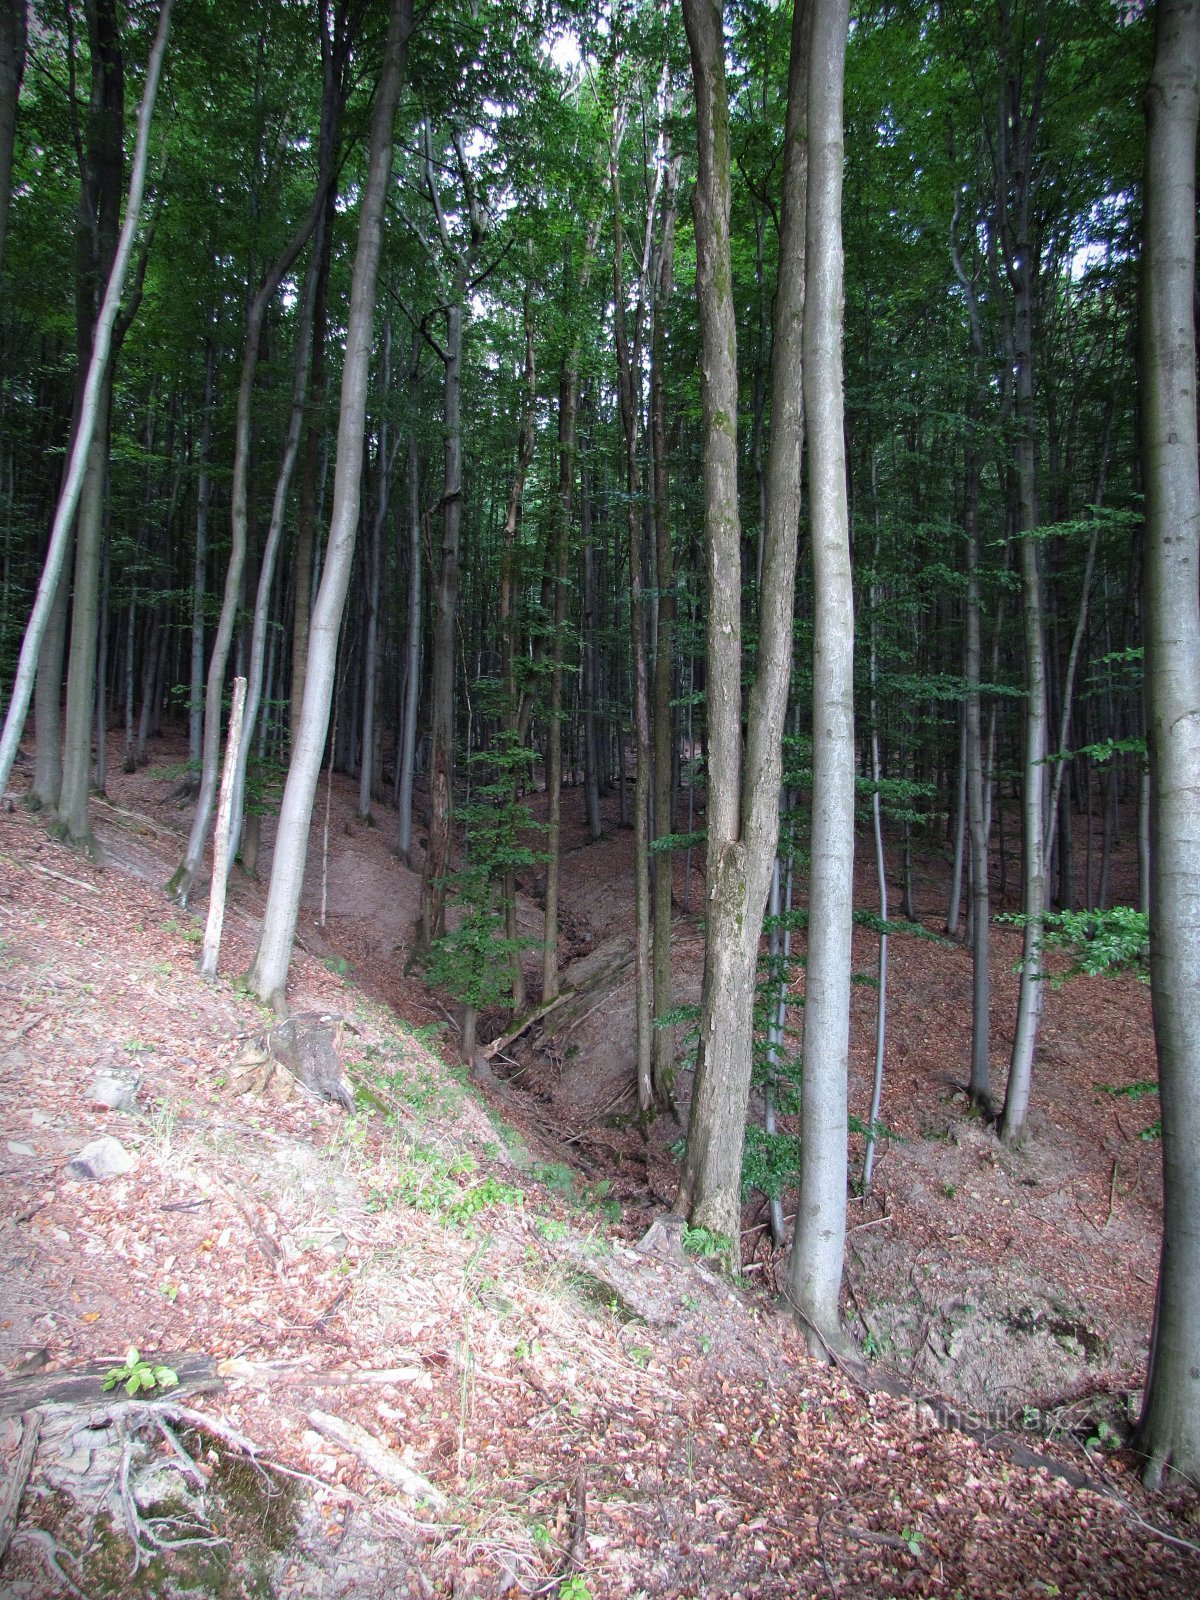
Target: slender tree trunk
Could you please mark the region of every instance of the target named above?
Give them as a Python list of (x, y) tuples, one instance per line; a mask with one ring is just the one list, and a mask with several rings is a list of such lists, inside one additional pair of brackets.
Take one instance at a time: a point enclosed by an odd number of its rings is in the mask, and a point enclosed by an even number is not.
[(0, 270), (3, 266), (11, 183), (17, 105), (25, 65), (27, 41), (27, 0), (5, 0), (0, 9)]
[(595, 552), (592, 541), (593, 511), (590, 474), (585, 466), (581, 474), (580, 531), (582, 574), (582, 656), (584, 715), (584, 786), (585, 812), (590, 839), (595, 843), (602, 837), (601, 788), (601, 720), (599, 704), (599, 649), (597, 635), (599, 623)]
[(364, 654), (362, 710), (362, 754), (357, 814), (361, 821), (370, 822), (375, 753), (376, 704), (379, 684), (379, 610), (382, 596), (383, 536), (387, 520), (394, 455), (389, 446), (389, 434), (386, 410), (390, 399), (392, 325), (389, 317), (385, 323), (382, 382), (382, 409), (379, 430), (376, 501), (372, 520), (367, 593), (367, 627)]
[(39, 652), (60, 579), (107, 380), (112, 341), (141, 210), (148, 161), (150, 128), (170, 25), (172, 0), (162, 0), (157, 30), (147, 66), (124, 220), (96, 322), (80, 408), (41, 579), (23, 641), (0, 745), (0, 797), (6, 789), (19, 745), (35, 677)]
[(808, 116), (809, 184), (807, 215), (808, 286), (804, 331), (804, 399), (808, 427), (814, 593), (813, 764), (810, 894), (804, 1033), (800, 1189), (796, 1226), (788, 1269), (788, 1293), (812, 1355), (823, 1356), (845, 1347), (839, 1308), (846, 1220), (848, 1086), (854, 831), (853, 585), (850, 558), (842, 384), (843, 271), (841, 217), (843, 147), (842, 124), (844, 64), (848, 25), (848, 0), (813, 0)]
[(1193, 1485), (1200, 1480), (1200, 1167), (1195, 1160), (1200, 1134), (1200, 824), (1195, 798), (1200, 784), (1200, 487), (1197, 477), (1196, 364), (1194, 311), (1196, 140), (1200, 87), (1200, 4), (1195, 0), (1158, 0), (1155, 61), (1146, 100), (1145, 218), (1140, 317), (1145, 505), (1146, 691), (1153, 835), (1150, 967), (1162, 1113), (1163, 1177), (1163, 1240), (1148, 1374), (1139, 1432), (1147, 1485), (1157, 1489), (1168, 1476)]
[(282, 800), (273, 865), (259, 946), (247, 980), (256, 994), (278, 1006), (285, 1006), (285, 990), (301, 896), (313, 802), (328, 729), (338, 638), (353, 557), (360, 506), (362, 460), (373, 323), (386, 198), (392, 169), (393, 125), (401, 89), (408, 38), (412, 29), (412, 0), (393, 0), (386, 47), (372, 115), (367, 177), (362, 195), (347, 328), (339, 420), (337, 462), (327, 555), (311, 624), (309, 660), (301, 723)]
[(741, 539), (737, 489), (737, 364), (730, 239), (730, 149), (722, 9), (710, 0), (684, 0), (697, 112), (699, 175), (693, 194), (702, 349), (701, 383), (704, 429), (705, 546), (709, 602), (707, 639), (708, 803), (706, 944), (698, 1058), (677, 1211), (730, 1240), (730, 1257), (738, 1255), (742, 1147), (752, 1063), (752, 1013), (759, 939), (778, 837), (783, 728), (792, 665), (792, 621), (798, 528), (803, 407), (804, 248), (807, 174), (808, 6), (797, 3), (792, 24), (772, 378), (772, 414), (757, 673), (750, 695), (744, 768), (742, 761)]
[(442, 503), (443, 529), (441, 555), (434, 597), (430, 707), (429, 828), (422, 878), (420, 947), (426, 952), (445, 931), (446, 882), (450, 868), (453, 797), (455, 634), (458, 605), (462, 495), (461, 381), (463, 310), (460, 302), (447, 308), (444, 360), (444, 481)]
[[(1029, 1101), (1036, 1042), (1043, 1002), (1042, 947), (1046, 891), (1045, 868), (1045, 766), (1048, 719), (1042, 581), (1038, 542), (1031, 536), (1038, 523), (1035, 477), (1037, 455), (1033, 341), (1034, 285), (1033, 241), (1030, 217), (1033, 145), (1038, 126), (1046, 44), (1044, 38), (1038, 40), (1037, 79), (1029, 112), (1009, 99), (1016, 90), (1006, 85), (999, 116), (998, 177), (1005, 206), (1011, 182), (1015, 215), (1008, 215), (1005, 228), (1006, 263), (1013, 288), (1013, 352), (1016, 371), (1016, 439), (1014, 447), (1026, 683), (1025, 728), (1022, 801), (1024, 935), (1018, 1007), (1001, 1131), (1005, 1144), (1016, 1144), (1023, 1136)], [(1010, 143), (1014, 165), (1009, 166)]]
[(239, 741), (233, 776), (233, 810), (227, 834), (228, 857), (221, 869), (226, 876), (237, 856), (245, 820), (246, 779), (262, 697), (272, 590), (290, 489), (300, 445), (310, 366), (310, 341), (319, 264), (310, 260), (297, 317), (290, 419), (274, 493), (269, 524), (261, 558), (251, 630), (250, 655), (247, 671), (243, 713), (244, 735)]
[[(655, 279), (650, 354), (650, 426), (653, 466), (653, 495), (657, 616), (653, 686), (654, 786), (653, 797), (653, 835), (658, 840), (674, 832), (672, 809), (675, 747), (672, 696), (675, 659), (674, 642), (676, 602), (670, 514), (670, 492), (664, 364), (664, 319), (673, 293), (676, 196), (681, 158), (675, 157), (668, 168), (663, 201), (663, 235)], [(653, 961), (653, 1090), (659, 1104), (674, 1104), (675, 1030), (658, 1022), (673, 1007), (671, 946), (673, 851), (656, 850), (652, 885)]]
[[(408, 609), (405, 645), (406, 665), (398, 801), (398, 851), (406, 866), (412, 871), (412, 822), (417, 723), (420, 692), (422, 641), (422, 567), (419, 456), (414, 421), (409, 430), (406, 451), (406, 481), (408, 545)], [(415, 395), (418, 385), (418, 350), (414, 344), (410, 384)]]
[(252, 405), (264, 323), (271, 301), (315, 230), (324, 207), (332, 172), (322, 172), (308, 214), (264, 279), (251, 306), (247, 319), (236, 411), (231, 498), (231, 539), (222, 602), (207, 672), (201, 772), (193, 820), (183, 860), (164, 888), (184, 906), (201, 869), (216, 797), (219, 776), (222, 693), (243, 582), (248, 542), (248, 490)]
[[(614, 328), (625, 452), (625, 477), (632, 688), (632, 714), (635, 750), (633, 819), (634, 833), (634, 862), (636, 1073), (639, 1110), (646, 1115), (653, 1106), (652, 940), (649, 851), (651, 765), (652, 761), (643, 572), (641, 481), (639, 442), (641, 406), (642, 326), (647, 276), (645, 255), (637, 282), (632, 341), (628, 332), (623, 266), (625, 244), (619, 171), (620, 110), (614, 112), (614, 132), (610, 153), (610, 179), (613, 207)], [(647, 242), (653, 230), (653, 198), (646, 225)], [(655, 187), (662, 168), (656, 164)]]
[(205, 381), (201, 430), (198, 453), (199, 459), (195, 545), (193, 571), (189, 710), (189, 763), (198, 770), (201, 759), (204, 703), (205, 602), (207, 589), (208, 526), (212, 481), (210, 462), (215, 387), (216, 343), (210, 338), (205, 345)]
[(62, 782), (56, 816), (56, 830), (70, 844), (90, 851), (93, 847), (88, 804), (91, 777), (96, 655), (99, 621), (100, 574), (108, 464), (108, 436), (112, 373), (103, 389), (77, 517), (71, 628), (68, 658)]

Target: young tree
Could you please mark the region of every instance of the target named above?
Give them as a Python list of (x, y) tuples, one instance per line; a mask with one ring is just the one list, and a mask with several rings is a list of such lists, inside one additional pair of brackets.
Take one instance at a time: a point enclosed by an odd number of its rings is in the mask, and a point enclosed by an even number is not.
[(271, 876), (260, 941), (247, 979), (256, 994), (280, 1008), (286, 1008), (285, 990), (301, 896), (313, 802), (328, 729), (338, 638), (353, 557), (360, 506), (367, 389), (385, 208), (392, 168), (393, 126), (402, 86), (407, 46), (413, 23), (412, 0), (393, 0), (385, 49), (372, 118), (367, 178), (362, 194), (343, 371), (336, 468), (327, 556), (311, 621), (304, 704), (281, 807)]
[(1200, 1052), (1200, 816), (1195, 805), (1200, 779), (1200, 488), (1197, 473), (1196, 366), (1194, 307), (1196, 141), (1200, 86), (1200, 0), (1158, 0), (1154, 66), (1145, 102), (1147, 129), (1140, 322), (1145, 506), (1146, 697), (1152, 793), (1151, 978), (1162, 1112), (1163, 1172), (1163, 1239), (1151, 1352), (1140, 1432), (1147, 1484), (1156, 1488), (1170, 1472), (1193, 1484), (1200, 1481)]

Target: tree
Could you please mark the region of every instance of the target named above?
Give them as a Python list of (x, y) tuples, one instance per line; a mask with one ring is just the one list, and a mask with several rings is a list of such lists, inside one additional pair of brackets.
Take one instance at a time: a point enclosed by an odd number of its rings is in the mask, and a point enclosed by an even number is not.
[(799, 1204), (788, 1270), (788, 1296), (805, 1331), (811, 1354), (821, 1356), (844, 1347), (839, 1307), (845, 1235), (854, 824), (854, 624), (842, 393), (843, 277), (841, 219), (843, 150), (842, 103), (848, 16), (848, 0), (813, 0), (808, 100), (807, 283), (804, 325), (804, 397), (809, 445), (814, 603), (812, 827), (803, 1065)]
[(1163, 1237), (1153, 1335), (1140, 1432), (1147, 1484), (1157, 1488), (1168, 1474), (1200, 1482), (1200, 1059), (1200, 818), (1195, 801), (1200, 787), (1200, 485), (1197, 474), (1196, 363), (1194, 308), (1196, 141), (1200, 88), (1200, 3), (1196, 0), (1158, 0), (1154, 65), (1145, 101), (1147, 132), (1140, 321), (1145, 509), (1146, 696), (1151, 778), (1152, 855), (1150, 968), (1162, 1111), (1163, 1169)]
[(738, 506), (736, 329), (730, 238), (731, 173), (723, 21), (720, 0), (684, 0), (696, 101), (699, 174), (693, 197), (702, 360), (705, 561), (707, 573), (708, 804), (706, 940), (699, 1046), (687, 1145), (675, 1210), (736, 1245), (740, 1232), (741, 1157), (753, 1057), (754, 989), (760, 936), (778, 837), (783, 727), (792, 667), (792, 619), (799, 518), (807, 165), (808, 3), (798, 0), (793, 13), (781, 208), (779, 281), (776, 294), (772, 410), (757, 669), (749, 698), (744, 754), (742, 727), (741, 525)]
[(305, 690), (299, 729), (281, 805), (275, 853), (259, 945), (247, 981), (262, 999), (286, 1009), (285, 990), (301, 896), (313, 801), (328, 730), (338, 638), (353, 557), (360, 506), (367, 389), (385, 208), (392, 167), (393, 126), (402, 86), (407, 46), (413, 23), (412, 0), (394, 0), (372, 118), (367, 179), (362, 194), (341, 391), (337, 459), (327, 556), (311, 620)]
[(140, 217), (148, 164), (150, 128), (169, 34), (173, 0), (162, 0), (157, 31), (149, 58), (138, 120), (138, 130), (123, 223), (95, 326), (80, 407), (63, 484), (60, 491), (44, 567), (24, 639), (0, 744), (0, 797), (5, 791), (17, 752), (32, 691), (40, 646), (58, 587), (101, 410), (113, 334)]
[(0, 270), (3, 266), (11, 181), (17, 105), (25, 64), (27, 40), (27, 0), (4, 0), (0, 7)]

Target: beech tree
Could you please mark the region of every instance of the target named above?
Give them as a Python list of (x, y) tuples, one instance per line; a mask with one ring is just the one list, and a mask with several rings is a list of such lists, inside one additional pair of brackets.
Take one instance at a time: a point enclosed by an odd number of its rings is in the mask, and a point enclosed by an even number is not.
[(723, 14), (719, 0), (684, 0), (696, 102), (699, 175), (693, 195), (702, 360), (705, 561), (707, 578), (708, 800), (706, 939), (699, 1043), (687, 1145), (675, 1209), (697, 1225), (725, 1237), (734, 1251), (739, 1234), (742, 1147), (753, 1054), (754, 988), (760, 936), (777, 843), (783, 730), (792, 666), (792, 617), (799, 521), (807, 172), (808, 3), (797, 0), (792, 25), (781, 205), (779, 284), (776, 291), (771, 436), (768, 461), (757, 672), (750, 692), (743, 751), (742, 704), (741, 528), (738, 502), (736, 321), (733, 294), (730, 230), (731, 176)]
[(402, 86), (406, 51), (413, 24), (412, 0), (393, 0), (385, 49), (372, 117), (367, 178), (361, 199), (339, 416), (337, 461), (326, 560), (310, 624), (308, 660), (300, 724), (281, 806), (275, 852), (259, 945), (247, 980), (262, 999), (286, 1010), (286, 986), (302, 889), (313, 801), (328, 730), (338, 638), (356, 539), (360, 502), (367, 390), (385, 209), (392, 168), (393, 126)]
[(1196, 364), (1194, 303), (1197, 116), (1200, 105), (1200, 3), (1196, 0), (1158, 0), (1154, 67), (1146, 95), (1145, 229), (1140, 314), (1145, 516), (1146, 695), (1151, 777), (1151, 979), (1162, 1113), (1164, 1229), (1150, 1361), (1139, 1429), (1147, 1484), (1156, 1488), (1171, 1474), (1193, 1484), (1200, 1480), (1200, 1170), (1196, 1159), (1200, 1130), (1200, 821), (1195, 800), (1200, 784), (1200, 482), (1197, 471)]
[(839, 1307), (846, 1222), (848, 1087), (854, 839), (854, 619), (844, 440), (842, 365), (843, 285), (841, 217), (843, 152), (842, 103), (848, 16), (848, 0), (813, 0), (808, 99), (807, 285), (804, 324), (804, 388), (810, 468), (814, 611), (812, 828), (804, 1037), (799, 1202), (788, 1272), (788, 1296), (805, 1331), (811, 1354), (823, 1356), (844, 1346)]

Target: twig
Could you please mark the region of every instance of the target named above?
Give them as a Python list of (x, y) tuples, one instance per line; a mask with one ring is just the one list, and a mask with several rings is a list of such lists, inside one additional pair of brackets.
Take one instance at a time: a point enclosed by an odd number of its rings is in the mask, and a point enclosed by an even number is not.
[(0, 1561), (1, 1563), (14, 1534), (21, 1500), (32, 1469), (39, 1437), (41, 1420), (40, 1413), (35, 1409), (24, 1414), (21, 1420), (23, 1430), (20, 1446), (11, 1476), (0, 1488)]
[(568, 1567), (577, 1572), (583, 1569), (586, 1546), (587, 1465), (581, 1465), (576, 1479), (572, 1536), (568, 1557)]
[(1105, 1229), (1112, 1220), (1115, 1205), (1118, 1165), (1118, 1159), (1113, 1159), (1110, 1186), (1108, 1211), (1104, 1225)]

